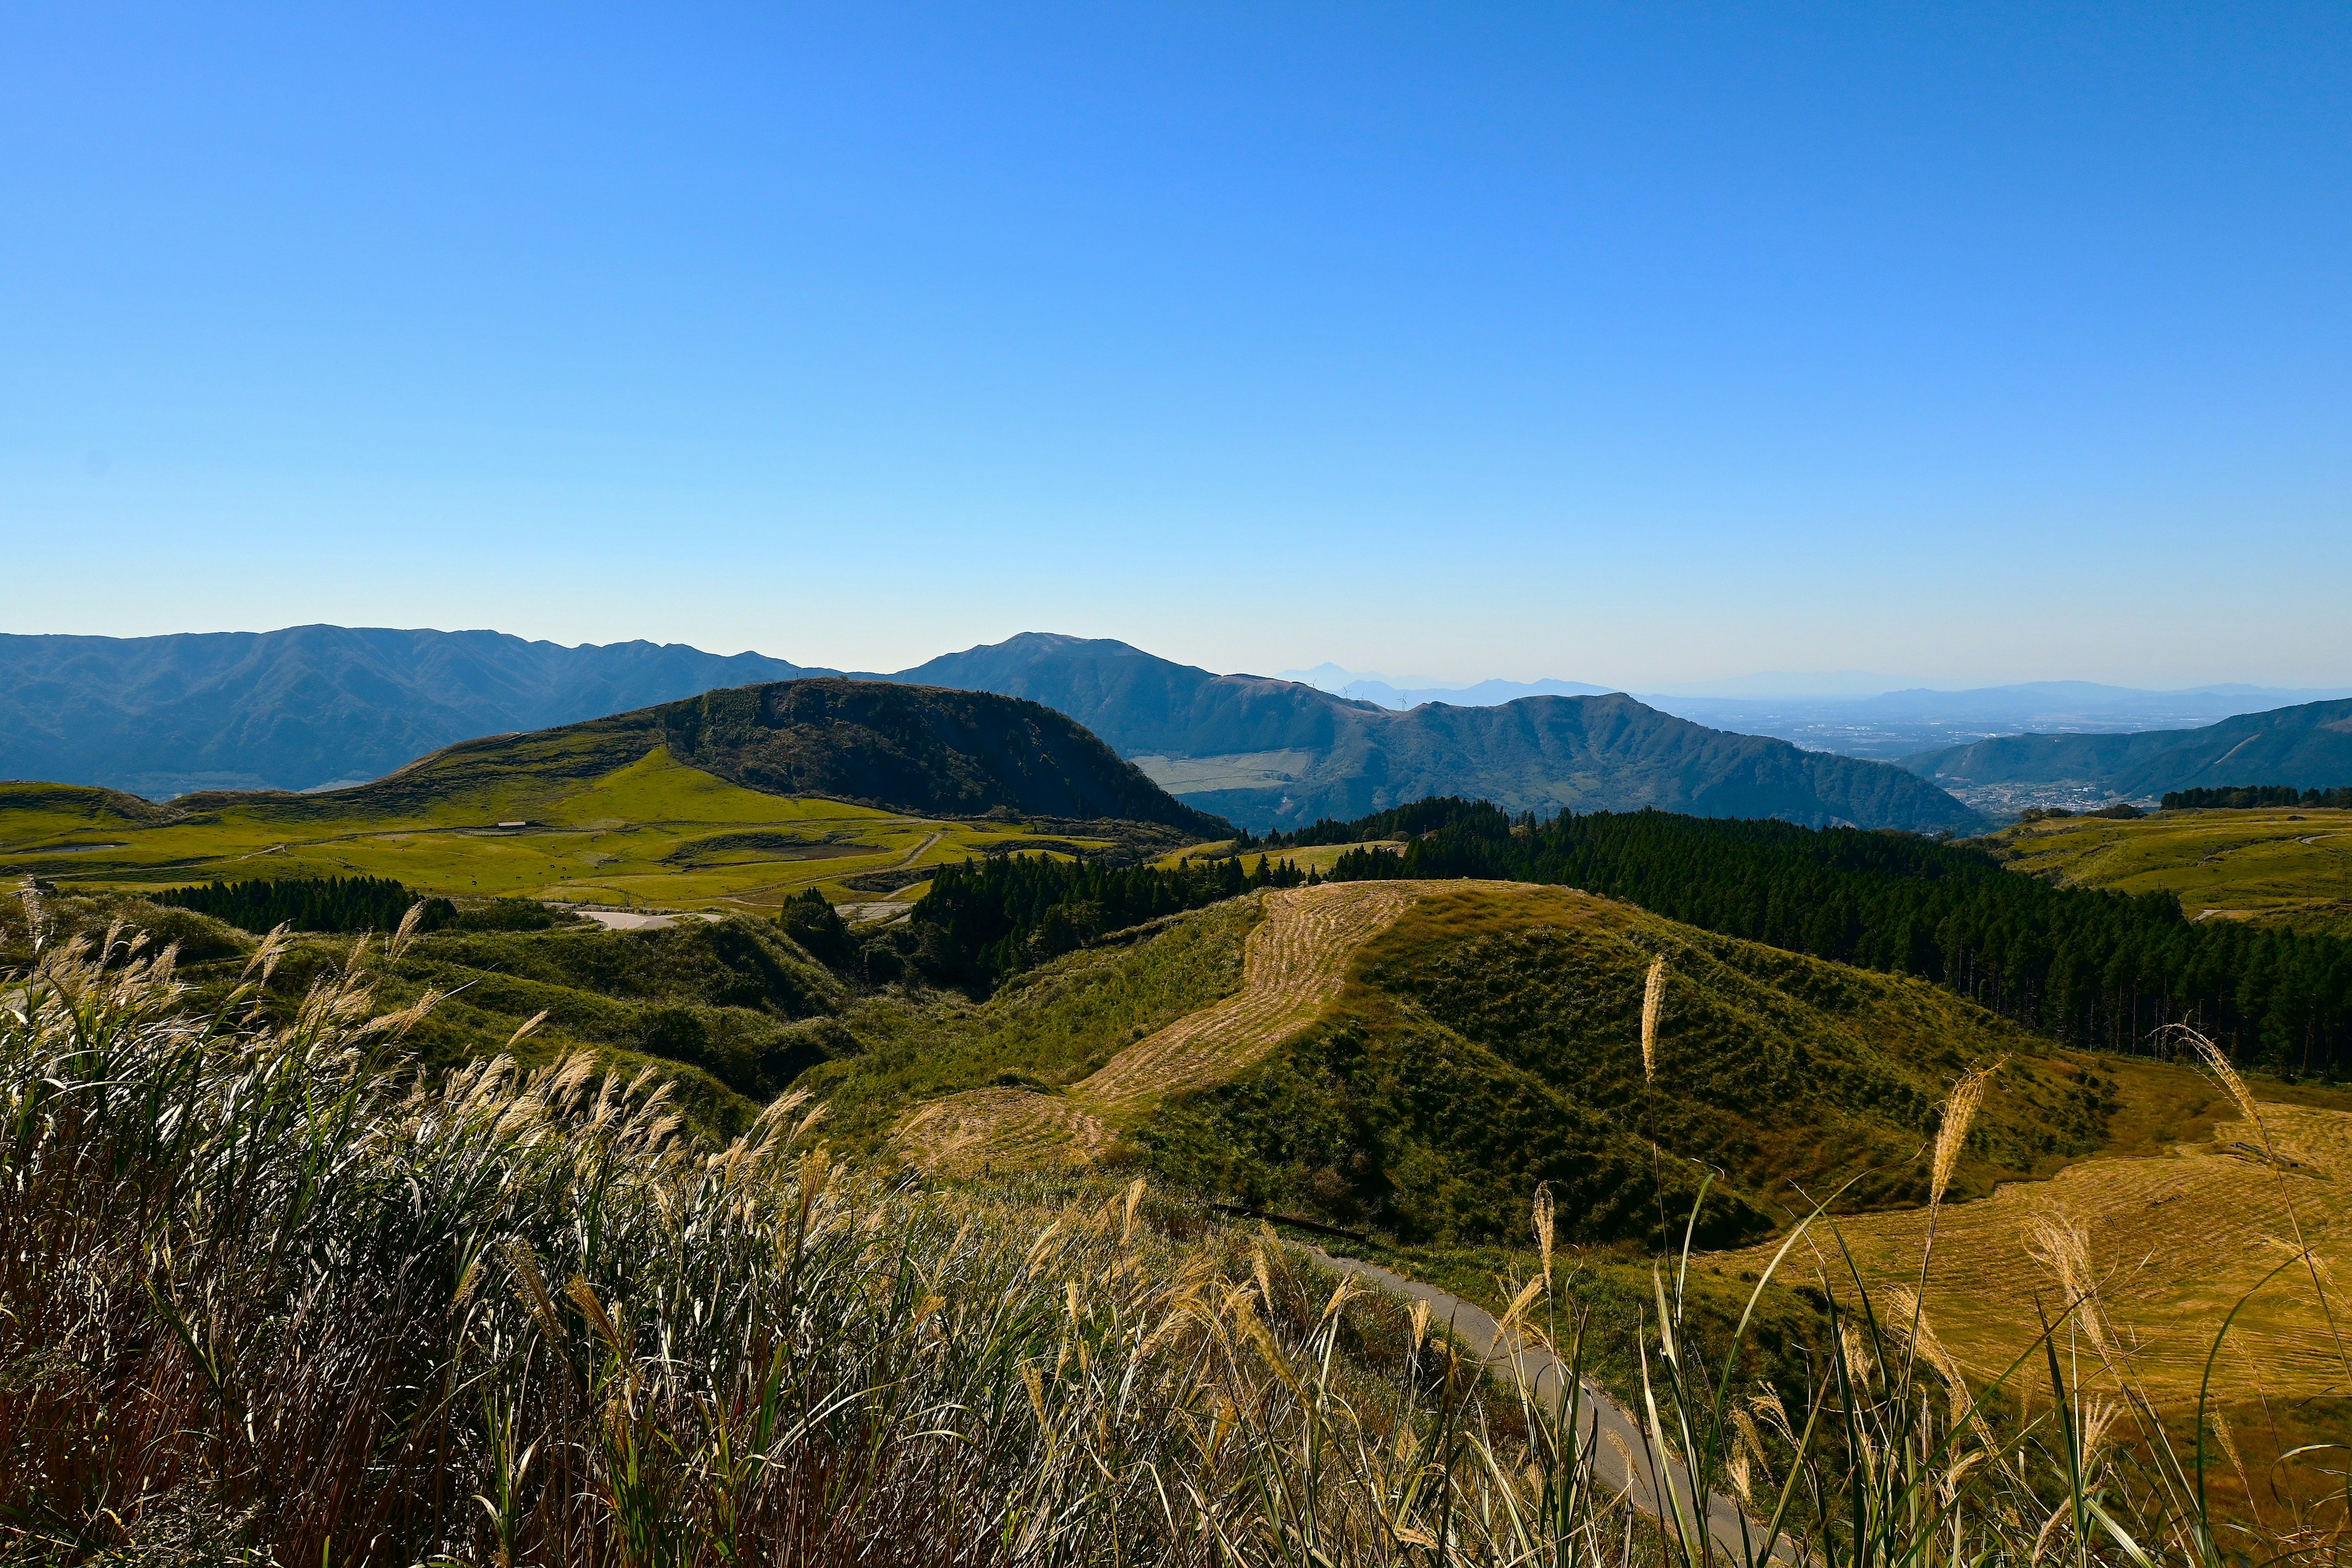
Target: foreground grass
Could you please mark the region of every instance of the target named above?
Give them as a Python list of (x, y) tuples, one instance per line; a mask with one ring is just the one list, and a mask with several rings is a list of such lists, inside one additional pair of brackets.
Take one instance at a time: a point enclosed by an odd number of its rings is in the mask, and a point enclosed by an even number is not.
[[(664, 1085), (572, 1058), (528, 1073), (504, 1059), (421, 1077), (400, 1056), (431, 999), (382, 1013), (370, 977), (405, 945), (356, 943), (284, 1020), (252, 1011), (253, 992), (194, 1011), (163, 953), (128, 933), (37, 951), (0, 1026), (0, 1552), (20, 1561), (734, 1564), (740, 1562), (1700, 1565), (1725, 1553), (1698, 1524), (1710, 1492), (1745, 1504), (1731, 1556), (1802, 1555), (1826, 1563), (2221, 1563), (2223, 1552), (2320, 1559), (2344, 1543), (2340, 1503), (2241, 1527), (2205, 1509), (2199, 1456), (2122, 1442), (2138, 1407), (2091, 1399), (2050, 1356), (2035, 1411), (1963, 1374), (1906, 1302), (1859, 1295), (1787, 1390), (1752, 1382), (1728, 1356), (1748, 1331), (1701, 1330), (1680, 1259), (1653, 1264), (1649, 1316), (1580, 1319), (1547, 1195), (1535, 1201), (1535, 1268), (1505, 1312), (1526, 1342), (1584, 1361), (1583, 1332), (1632, 1338), (1646, 1453), (1667, 1518), (1645, 1527), (1601, 1486), (1580, 1415), (1520, 1381), (1485, 1386), (1418, 1318), (1318, 1279), (1271, 1238), (1202, 1226), (1187, 1204), (1090, 1182), (936, 1193), (880, 1184), (829, 1154), (815, 1108), (787, 1095), (724, 1148), (688, 1140)], [(1962, 1109), (1935, 1162), (1938, 1200), (1967, 1127)], [(253, 984), (284, 957), (275, 941), (252, 955)]]

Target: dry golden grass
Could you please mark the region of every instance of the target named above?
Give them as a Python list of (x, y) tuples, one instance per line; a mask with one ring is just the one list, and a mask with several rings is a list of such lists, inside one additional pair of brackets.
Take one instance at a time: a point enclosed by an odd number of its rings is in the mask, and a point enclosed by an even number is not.
[[(2341, 1256), (2352, 1235), (2352, 1112), (2272, 1102), (2258, 1106), (2281, 1167), (2260, 1156), (2263, 1137), (2242, 1118), (2218, 1121), (2210, 1142), (2178, 1146), (2172, 1152), (2085, 1160), (2045, 1182), (2008, 1184), (1989, 1199), (1941, 1208), (1926, 1291), (1927, 1310), (1944, 1343), (1973, 1377), (1995, 1376), (2032, 1347), (2041, 1331), (2035, 1298), (2056, 1318), (2069, 1297), (2062, 1275), (2095, 1288), (2112, 1333), (2116, 1367), (2100, 1366), (2095, 1345), (2082, 1343), (2084, 1377), (2112, 1389), (2125, 1374), (2161, 1404), (2194, 1405), (2217, 1329), (2239, 1300), (2296, 1252), (2286, 1203), (2321, 1259)], [(2308, 1274), (2299, 1263), (2275, 1274), (2237, 1317), (2214, 1367), (2217, 1385), (2283, 1399), (2347, 1394), (2344, 1365)], [(1841, 1219), (1838, 1229), (1873, 1289), (1916, 1281), (1931, 1214), (1925, 1208)], [(1841, 1285), (1848, 1274), (1829, 1237), (1813, 1237), (1820, 1260), (1784, 1276), (1794, 1284), (1811, 1273)], [(1774, 1251), (1769, 1245), (1710, 1259), (1726, 1271), (1758, 1271)]]
[(938, 1174), (959, 1177), (987, 1173), (994, 1169), (1074, 1167), (1090, 1163), (1114, 1139), (1112, 1129), (1066, 1097), (1024, 1089), (998, 1087), (968, 1091), (936, 1100), (919, 1109), (898, 1131), (893, 1141), (902, 1156)]

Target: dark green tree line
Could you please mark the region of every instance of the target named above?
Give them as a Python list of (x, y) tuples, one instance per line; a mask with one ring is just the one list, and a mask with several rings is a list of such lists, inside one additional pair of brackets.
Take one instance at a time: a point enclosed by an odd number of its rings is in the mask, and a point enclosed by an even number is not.
[[(259, 934), (284, 923), (298, 931), (325, 932), (395, 930), (419, 895), (396, 880), (378, 877), (221, 880), (153, 893), (152, 902), (195, 910)], [(448, 899), (428, 900), (419, 928), (431, 931), (449, 922), (457, 913)]]
[(2352, 808), (2352, 786), (2327, 789), (2254, 785), (2195, 788), (2165, 793), (2160, 799), (2160, 809), (2242, 809), (2304, 806), (2320, 808)]
[(919, 951), (948, 960), (957, 972), (935, 977), (989, 988), (1013, 973), (1084, 945), (1102, 934), (1267, 887), (1292, 887), (1320, 879), (1286, 861), (1271, 862), (1263, 856), (1247, 868), (1238, 857), (1192, 862), (1171, 868), (1062, 860), (1041, 855), (999, 857), (942, 868), (913, 912), (913, 922), (929, 936)]
[[(1868, 968), (1926, 977), (2063, 1042), (2123, 1051), (2145, 1049), (2151, 1033), (2167, 1023), (2194, 1022), (2241, 1057), (2290, 1069), (2340, 1074), (2352, 1065), (2352, 943), (2333, 935), (2245, 922), (2187, 921), (2176, 897), (2063, 888), (2006, 869), (1982, 850), (1902, 835), (1798, 826), (1776, 821), (1710, 819), (1653, 812), (1514, 818), (1486, 802), (1422, 802), (1444, 821), (1412, 839), (1404, 851), (1357, 850), (1341, 858), (1331, 879), (1491, 878), (1566, 885), (1636, 902), (1653, 912), (1710, 931)], [(1346, 826), (1357, 839), (1391, 835), (1381, 817)]]

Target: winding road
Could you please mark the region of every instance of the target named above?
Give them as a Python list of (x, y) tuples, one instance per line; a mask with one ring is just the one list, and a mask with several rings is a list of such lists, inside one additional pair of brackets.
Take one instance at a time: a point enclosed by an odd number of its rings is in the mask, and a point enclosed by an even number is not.
[[(1525, 1378), (1528, 1386), (1555, 1412), (1565, 1397), (1570, 1369), (1542, 1344), (1525, 1339), (1507, 1343), (1500, 1323), (1484, 1309), (1458, 1296), (1364, 1260), (1329, 1254), (1307, 1245), (1302, 1248), (1326, 1268), (1365, 1281), (1395, 1295), (1429, 1304), (1433, 1322), (1444, 1322), (1488, 1369)], [(1595, 1477), (1612, 1492), (1628, 1497), (1643, 1511), (1661, 1518), (1686, 1517), (1692, 1505), (1688, 1472), (1678, 1463), (1666, 1465), (1664, 1478), (1679, 1505), (1672, 1517), (1659, 1509), (1654, 1458), (1645, 1452), (1641, 1422), (1590, 1376), (1581, 1379), (1581, 1441), (1591, 1446)], [(1717, 1493), (1708, 1500), (1706, 1528), (1715, 1543), (1737, 1563), (1746, 1563), (1762, 1543), (1762, 1525), (1746, 1519), (1731, 1498)], [(1785, 1539), (1773, 1556), (1791, 1563), (1801, 1559)]]

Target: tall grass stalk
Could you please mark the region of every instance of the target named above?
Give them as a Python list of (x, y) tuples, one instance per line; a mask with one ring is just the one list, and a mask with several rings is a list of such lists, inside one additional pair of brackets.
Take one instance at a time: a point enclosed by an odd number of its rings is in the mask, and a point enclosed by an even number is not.
[[(825, 1151), (821, 1109), (787, 1095), (725, 1149), (691, 1142), (661, 1082), (574, 1057), (527, 1073), (502, 1057), (428, 1079), (403, 1064), (402, 1042), (431, 1004), (379, 1014), (363, 938), (282, 1023), (255, 1005), (281, 943), (264, 942), (240, 994), (199, 1015), (173, 976), (173, 956), (123, 931), (45, 951), (0, 995), (0, 1552), (16, 1561), (316, 1564), (1197, 1563), (1697, 1568), (1771, 1559), (1886, 1568), (2002, 1562), (2219, 1563), (2225, 1536), (2202, 1515), (2197, 1463), (2135, 1459), (2120, 1425), (2153, 1413), (2090, 1394), (2068, 1368), (2096, 1289), (2057, 1302), (2053, 1331), (2019, 1369), (2049, 1387), (1972, 1387), (1908, 1300), (1886, 1313), (1861, 1285), (1832, 1294), (1831, 1333), (1802, 1387), (1772, 1389), (1743, 1370), (1747, 1320), (1711, 1356), (1685, 1308), (1690, 1243), (1661, 1260), (1640, 1430), (1619, 1467), (1582, 1375), (1587, 1333), (1546, 1194), (1535, 1215), (1540, 1273), (1516, 1284), (1499, 1373), (1473, 1363), (1429, 1319), (1331, 1278), (1271, 1237), (1220, 1229), (1134, 1184), (922, 1193), (845, 1166)], [(2294, 1518), (2262, 1539), (2263, 1557), (2340, 1548), (2343, 1521)], [(1790, 1235), (1776, 1263), (1836, 1247), (1818, 1217)], [(1657, 1518), (1603, 1475), (1644, 1473)]]

